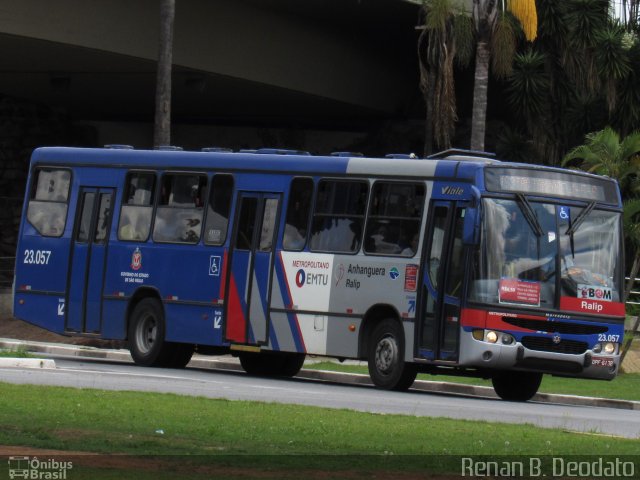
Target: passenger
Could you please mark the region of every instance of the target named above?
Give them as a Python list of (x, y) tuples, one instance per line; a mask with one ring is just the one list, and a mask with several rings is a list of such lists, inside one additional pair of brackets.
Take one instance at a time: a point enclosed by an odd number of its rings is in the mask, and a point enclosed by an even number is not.
[(125, 212), (123, 208), (123, 217), (122, 217), (118, 235), (120, 240), (131, 241), (142, 241), (145, 239), (141, 231), (136, 227), (138, 223), (138, 216), (131, 212)]
[(409, 257), (414, 256), (417, 251), (419, 240), (418, 233), (415, 233), (412, 238), (408, 246), (407, 246), (401, 251), (401, 255)]

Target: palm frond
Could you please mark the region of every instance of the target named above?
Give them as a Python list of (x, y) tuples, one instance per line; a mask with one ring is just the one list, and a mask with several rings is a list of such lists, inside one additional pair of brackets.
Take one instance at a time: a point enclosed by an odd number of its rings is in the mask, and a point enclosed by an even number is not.
[(491, 41), (491, 54), (492, 68), (494, 75), (498, 78), (505, 78), (512, 73), (512, 67), (516, 49), (516, 32), (515, 34), (513, 23), (508, 15), (503, 15), (498, 19), (495, 31)]
[(470, 62), (475, 51), (474, 44), (474, 32), (473, 19), (467, 14), (462, 13), (454, 15), (453, 24), (454, 36), (456, 43), (456, 63), (461, 67), (466, 67)]
[(625, 137), (621, 145), (621, 156), (624, 158), (628, 158), (631, 163), (634, 164), (640, 163), (640, 130), (639, 132), (635, 132)]
[(567, 2), (555, 0), (537, 0), (538, 32), (541, 39), (550, 41), (556, 43), (567, 37), (568, 27), (565, 15), (567, 8)]
[(526, 52), (515, 56), (512, 74), (510, 75), (507, 90), (509, 102), (516, 112), (523, 115), (527, 118), (532, 119), (544, 113), (546, 105), (547, 94), (549, 87), (549, 79), (545, 69), (545, 56), (541, 53), (531, 49)]

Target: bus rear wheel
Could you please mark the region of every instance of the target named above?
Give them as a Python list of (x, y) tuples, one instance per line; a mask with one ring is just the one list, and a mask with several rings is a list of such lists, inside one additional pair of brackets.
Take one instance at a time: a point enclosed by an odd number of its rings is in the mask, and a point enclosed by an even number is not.
[(522, 402), (530, 400), (537, 392), (542, 380), (542, 374), (533, 372), (522, 372), (512, 371), (510, 372), (501, 372), (492, 377), (492, 382), (495, 392), (501, 399), (509, 401), (517, 401)]
[(368, 367), (370, 376), (375, 386), (389, 390), (407, 390), (414, 383), (417, 373), (416, 365), (404, 362), (404, 335), (400, 323), (392, 319), (385, 319), (375, 327), (370, 338), (368, 353)]
[(193, 345), (165, 342), (165, 323), (163, 310), (157, 299), (145, 298), (136, 305), (131, 315), (128, 330), (129, 349), (134, 362), (139, 365), (157, 367), (183, 368), (190, 360), (194, 350)]
[(251, 375), (264, 376), (274, 376), (293, 377), (300, 371), (305, 359), (305, 354), (295, 353), (250, 353), (248, 352), (239, 354), (239, 358), (241, 365), (246, 372)]

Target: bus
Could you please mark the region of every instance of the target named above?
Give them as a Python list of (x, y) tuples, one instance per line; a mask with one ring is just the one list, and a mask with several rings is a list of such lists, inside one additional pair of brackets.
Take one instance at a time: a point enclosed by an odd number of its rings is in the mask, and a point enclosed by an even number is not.
[(143, 366), (185, 367), (194, 353), (237, 356), (245, 371), (254, 375), (294, 376), (308, 355), (366, 361), (374, 386), (401, 391), (410, 388), (418, 372), (490, 378), (499, 398), (524, 402), (537, 393), (543, 374), (611, 380), (619, 369), (624, 320), (622, 206), (618, 184), (612, 179), (575, 171), (500, 161), (488, 154), (452, 149), (422, 160), (405, 154), (373, 159), (343, 151), (320, 157), (305, 152), (268, 149), (232, 152), (212, 148), (194, 152), (174, 149), (139, 150), (124, 146), (105, 148), (39, 147), (32, 154), (19, 236), (14, 283), (14, 316), (59, 334), (126, 341), (134, 362)]

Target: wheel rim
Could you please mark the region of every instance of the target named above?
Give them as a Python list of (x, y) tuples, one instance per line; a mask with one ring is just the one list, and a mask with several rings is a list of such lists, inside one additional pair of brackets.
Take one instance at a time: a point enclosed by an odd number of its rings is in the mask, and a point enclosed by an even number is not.
[(156, 318), (151, 314), (146, 314), (137, 325), (136, 332), (136, 344), (140, 353), (147, 354), (152, 348), (157, 336), (157, 330), (158, 324)]
[(376, 347), (375, 358), (375, 362), (377, 370), (382, 373), (387, 374), (392, 370), (397, 363), (398, 359), (398, 347), (394, 337), (390, 336), (386, 336), (379, 341)]

